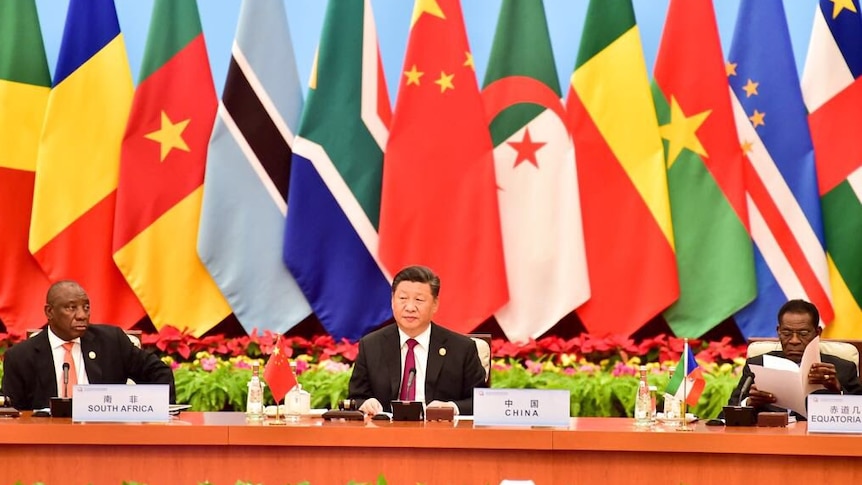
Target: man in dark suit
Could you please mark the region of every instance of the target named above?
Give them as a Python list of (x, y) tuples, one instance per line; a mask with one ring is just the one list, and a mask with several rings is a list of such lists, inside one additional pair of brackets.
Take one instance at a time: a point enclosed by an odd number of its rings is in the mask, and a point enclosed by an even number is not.
[[(819, 312), (813, 304), (803, 300), (790, 300), (782, 306), (778, 313), (778, 322), (777, 331), (782, 350), (769, 352), (768, 354), (789, 359), (799, 364), (808, 345), (814, 338), (820, 336), (822, 330), (819, 324)], [(862, 394), (862, 385), (859, 380), (856, 364), (835, 356), (820, 353), (821, 362), (812, 364), (807, 371), (809, 384), (825, 386), (824, 390), (814, 392), (833, 393)], [(755, 382), (746, 393), (742, 388), (749, 376), (754, 377), (749, 364), (763, 365), (763, 355), (747, 359), (740, 381), (730, 398), (729, 405), (745, 405), (753, 407), (760, 411), (784, 411), (773, 405), (777, 399), (769, 390), (759, 390)], [(803, 416), (797, 415), (797, 419), (804, 420)]]
[(74, 374), (72, 378), (79, 384), (122, 384), (131, 379), (138, 383), (168, 384), (170, 388), (170, 401), (175, 403), (175, 389), (172, 370), (157, 357), (136, 347), (120, 327), (90, 324), (90, 301), (84, 289), (75, 281), (62, 281), (51, 285), (47, 295), (45, 309), (47, 327), (36, 335), (11, 347), (5, 354), (2, 393), (11, 399), (13, 406), (21, 410), (47, 408), (51, 397), (63, 397), (63, 362), (70, 363)]
[(456, 414), (473, 414), (473, 388), (485, 386), (485, 372), (479, 360), (475, 343), (468, 337), (446, 329), (430, 321), (438, 307), (440, 280), (428, 267), (410, 266), (402, 270), (395, 276), (392, 286), (392, 307), (395, 323), (370, 333), (360, 340), (358, 354), (349, 385), (349, 398), (355, 400), (361, 411), (371, 415), (391, 410), (391, 400), (422, 400), (430, 406), (452, 407)]

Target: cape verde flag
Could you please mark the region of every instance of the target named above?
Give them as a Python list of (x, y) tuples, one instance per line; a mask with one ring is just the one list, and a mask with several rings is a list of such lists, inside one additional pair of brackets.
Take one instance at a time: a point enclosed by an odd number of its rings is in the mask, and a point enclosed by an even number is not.
[(727, 70), (739, 140), (747, 157), (746, 180), (751, 232), (755, 245), (755, 260), (758, 290), (757, 298), (734, 316), (744, 337), (774, 335), (778, 308), (789, 299), (803, 298), (817, 305), (824, 323), (832, 320), (834, 314), (831, 303), (813, 148), (783, 6), (781, 0), (743, 0), (740, 7), (727, 66)]
[(376, 32), (369, 0), (329, 2), (317, 57), (293, 155), (284, 248), (284, 259), (325, 329), (335, 338), (357, 339), (391, 317), (389, 277), (378, 261), (378, 229), (384, 148), (388, 137), (388, 124), (391, 111), (379, 56)]

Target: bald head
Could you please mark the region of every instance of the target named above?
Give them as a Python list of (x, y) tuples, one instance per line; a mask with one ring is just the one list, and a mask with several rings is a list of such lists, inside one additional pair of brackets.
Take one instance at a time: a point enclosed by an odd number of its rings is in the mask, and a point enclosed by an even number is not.
[(84, 289), (75, 281), (66, 280), (55, 283), (49, 288), (46, 298), (45, 313), (49, 326), (55, 335), (67, 341), (80, 337), (86, 330), (89, 324), (90, 310), (90, 301)]

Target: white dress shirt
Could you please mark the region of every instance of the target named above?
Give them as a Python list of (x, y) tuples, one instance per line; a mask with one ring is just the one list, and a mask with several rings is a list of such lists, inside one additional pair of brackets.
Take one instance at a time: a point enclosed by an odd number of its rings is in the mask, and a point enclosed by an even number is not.
[[(415, 401), (425, 402), (425, 387), (426, 373), (430, 340), (431, 327), (429, 326), (426, 330), (414, 338), (417, 342), (413, 349), (416, 368), (416, 372), (414, 380), (415, 396)], [(407, 340), (411, 337), (407, 336), (399, 327), (399, 336), (401, 352), (401, 375), (404, 375), (405, 362), (408, 349)], [(399, 391), (402, 386), (399, 385)]]
[[(63, 366), (65, 355), (65, 349), (62, 345), (67, 342), (60, 338), (48, 327), (47, 329), (49, 342), (52, 352), (57, 382), (58, 397), (63, 397)], [(78, 384), (89, 384), (84, 364), (80, 338), (77, 338), (70, 341), (74, 344), (71, 351), (73, 360), (75, 365), (77, 381)], [(68, 393), (71, 394), (71, 388)]]

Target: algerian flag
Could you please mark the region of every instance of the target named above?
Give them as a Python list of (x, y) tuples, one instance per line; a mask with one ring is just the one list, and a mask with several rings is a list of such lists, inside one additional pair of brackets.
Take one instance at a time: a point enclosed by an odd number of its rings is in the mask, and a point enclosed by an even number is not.
[(557, 75), (542, 2), (503, 1), (483, 90), (483, 97), (494, 143), (494, 155), (504, 252), (510, 299), (494, 316), (510, 341), (524, 341), (539, 336), (588, 299), (590, 295), (582, 228), (580, 201), (573, 143), (568, 133)]

